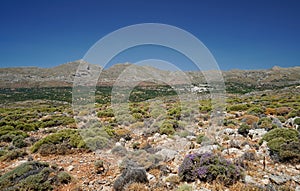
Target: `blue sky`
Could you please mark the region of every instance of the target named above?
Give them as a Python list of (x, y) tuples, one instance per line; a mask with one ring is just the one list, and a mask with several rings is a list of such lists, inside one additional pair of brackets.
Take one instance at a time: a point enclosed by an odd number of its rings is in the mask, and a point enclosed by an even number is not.
[[(119, 0), (25, 0), (0, 0), (0, 67), (34, 66), (49, 67), (76, 60), (81, 59), (89, 48), (99, 39), (113, 31), (129, 25), (141, 23), (163, 23), (176, 26), (190, 32), (203, 42), (213, 54), (222, 70), (234, 69), (255, 69), (270, 68), (276, 65), (284, 67), (299, 66), (300, 54), (300, 1), (296, 0), (279, 1), (275, 0), (184, 0)], [(147, 55), (147, 48), (135, 54), (128, 52), (113, 60), (116, 62), (135, 62)], [(181, 65), (184, 70), (190, 70), (194, 67), (188, 62)], [(177, 60), (184, 62), (184, 57)]]

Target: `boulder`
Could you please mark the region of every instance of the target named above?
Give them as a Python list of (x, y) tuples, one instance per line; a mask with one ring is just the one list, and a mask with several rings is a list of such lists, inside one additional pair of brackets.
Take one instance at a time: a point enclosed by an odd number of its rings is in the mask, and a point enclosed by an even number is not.
[(144, 168), (140, 166), (136, 163), (132, 161), (128, 160), (125, 169), (123, 170), (121, 175), (116, 179), (113, 185), (113, 188), (117, 191), (122, 191), (125, 185), (132, 183), (148, 183), (147, 173), (146, 172), (145, 168)]

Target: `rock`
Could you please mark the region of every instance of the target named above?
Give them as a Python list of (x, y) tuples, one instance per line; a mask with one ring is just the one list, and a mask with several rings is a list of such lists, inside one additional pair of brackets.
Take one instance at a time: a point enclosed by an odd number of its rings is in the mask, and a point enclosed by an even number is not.
[(300, 117), (295, 117), (293, 118), (289, 118), (284, 124), (285, 127), (292, 127), (297, 129), (298, 128), (294, 121), (298, 118), (300, 118)]
[(122, 172), (122, 173), (115, 181), (113, 185), (113, 188), (117, 191), (122, 191), (125, 185), (129, 183), (147, 183), (148, 181), (146, 172), (145, 168), (144, 168), (140, 166), (136, 163), (132, 161), (128, 160), (127, 163), (126, 167)]
[(196, 136), (187, 136), (186, 138), (190, 141), (195, 141), (196, 140)]
[(74, 166), (73, 165), (69, 165), (71, 166), (67, 167), (67, 171), (73, 171), (74, 170)]
[(274, 117), (272, 117), (272, 124), (276, 125), (277, 127), (282, 128), (283, 127), (281, 122), (278, 118)]
[(281, 175), (283, 176), (271, 175), (269, 177), (270, 181), (277, 184), (278, 185), (284, 184), (286, 182), (290, 180), (287, 176)]
[(265, 185), (269, 184), (270, 183), (269, 179), (262, 179), (261, 182)]
[(241, 141), (237, 140), (230, 140), (229, 144), (231, 145), (229, 146), (235, 148), (240, 149), (241, 147)]
[(156, 180), (155, 176), (149, 173), (147, 173), (147, 179), (148, 179), (150, 183), (154, 183)]
[(296, 165), (295, 164), (295, 168), (298, 170), (300, 170), (300, 164)]
[(155, 154), (161, 155), (163, 157), (163, 161), (167, 162), (173, 160), (178, 153), (179, 152), (169, 149), (163, 149), (159, 151)]
[(295, 191), (300, 191), (300, 186), (298, 186), (300, 185), (296, 186)]
[(228, 149), (224, 149), (222, 152), (223, 155), (230, 154), (234, 154), (238, 156), (236, 157), (239, 157), (243, 155), (245, 153), (241, 150), (236, 148), (230, 148)]
[(212, 152), (218, 149), (220, 147), (217, 145), (204, 145), (206, 146), (202, 146), (198, 149), (195, 149), (195, 153), (199, 153), (200, 154), (208, 152)]
[(165, 149), (169, 149), (180, 152), (181, 151), (185, 151), (190, 149), (191, 144), (192, 143), (185, 138), (181, 138), (179, 137), (173, 140), (173, 139), (164, 140), (157, 148), (162, 149), (167, 148)]
[(212, 191), (209, 189), (205, 188), (201, 187), (199, 191)]
[(252, 179), (254, 178), (250, 177), (252, 176), (246, 175), (244, 180), (246, 184), (257, 184), (257, 182)]
[(248, 134), (249, 138), (250, 136), (254, 142), (255, 141), (260, 140), (263, 136), (263, 135), (267, 133), (268, 132), (264, 129), (250, 129)]
[(298, 176), (293, 176), (292, 179), (294, 181), (299, 184), (300, 184), (300, 175), (296, 175)]
[(221, 131), (220, 130), (220, 134), (228, 135), (232, 135), (236, 133), (236, 130), (229, 128), (227, 128), (225, 129)]
[(251, 149), (251, 148), (247, 143), (247, 146), (246, 144), (242, 150), (244, 151), (247, 151)]

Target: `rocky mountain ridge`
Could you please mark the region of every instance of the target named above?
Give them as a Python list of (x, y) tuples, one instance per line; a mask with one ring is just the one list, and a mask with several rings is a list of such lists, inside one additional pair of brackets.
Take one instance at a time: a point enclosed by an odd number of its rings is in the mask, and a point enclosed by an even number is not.
[[(95, 66), (87, 63), (81, 60), (71, 62), (51, 68), (28, 67), (8, 68), (0, 68), (0, 88), (20, 88), (43, 87), (71, 87), (75, 76), (78, 66), (83, 62), (88, 65)], [(282, 87), (300, 84), (300, 66), (285, 68), (274, 66), (273, 68), (261, 70), (237, 70), (221, 71), (227, 86), (242, 86), (254, 88), (267, 88)], [(163, 76), (172, 75), (178, 75), (178, 71), (167, 71), (149, 67), (147, 66), (139, 66), (127, 63), (123, 64), (116, 64), (109, 68), (102, 71), (98, 81), (99, 86), (112, 86), (116, 80), (129, 66), (134, 68), (138, 72), (142, 72), (146, 69), (151, 70)], [(206, 81), (203, 74), (213, 71), (204, 71), (203, 73), (200, 71), (186, 71), (183, 73), (190, 77), (192, 83), (197, 84), (202, 83), (206, 83)], [(174, 82), (176, 84), (183, 84), (182, 79)], [(96, 66), (100, 71), (101, 67)]]

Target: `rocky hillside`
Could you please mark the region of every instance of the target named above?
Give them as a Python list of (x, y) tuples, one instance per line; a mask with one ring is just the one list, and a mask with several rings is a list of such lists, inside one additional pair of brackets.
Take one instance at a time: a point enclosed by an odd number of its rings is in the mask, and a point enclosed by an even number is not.
[[(26, 67), (18, 68), (0, 68), (0, 88), (41, 87), (72, 87), (73, 82), (76, 71), (81, 61), (75, 61), (51, 68)], [(237, 70), (223, 71), (222, 73), (224, 77), (227, 88), (237, 92), (248, 92), (254, 89), (272, 89), (278, 87), (282, 87), (300, 84), (300, 67), (282, 68), (276, 66), (271, 69), (263, 70)], [(142, 74), (145, 70), (151, 70), (163, 76), (174, 75), (178, 74), (178, 72), (165, 71), (145, 66), (137, 66), (127, 63), (125, 64), (117, 64), (103, 71), (100, 76), (98, 85), (113, 85), (115, 81), (122, 73), (128, 67), (134, 68), (137, 74)], [(206, 82), (202, 73), (193, 71), (191, 72), (185, 72), (191, 79), (193, 83), (197, 84)], [(179, 79), (172, 81), (176, 84), (180, 84), (184, 82)]]

